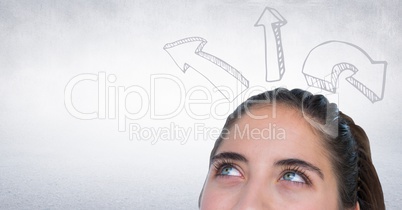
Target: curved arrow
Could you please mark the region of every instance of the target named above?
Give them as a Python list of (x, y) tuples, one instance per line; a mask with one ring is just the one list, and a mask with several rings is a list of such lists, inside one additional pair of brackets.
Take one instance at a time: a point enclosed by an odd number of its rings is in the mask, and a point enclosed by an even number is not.
[[(189, 37), (167, 44), (163, 47), (174, 61), (179, 68), (184, 72), (186, 72), (188, 68), (192, 67), (196, 71), (208, 80), (224, 97), (230, 101), (234, 100), (241, 92), (249, 87), (249, 81), (236, 69), (224, 61), (212, 55), (202, 51), (207, 42), (206, 40), (200, 37)], [(234, 94), (232, 95), (223, 89), (228, 87)], [(241, 89), (239, 93), (236, 93), (239, 87), (239, 82)]]
[[(280, 28), (288, 22), (282, 17), (278, 11), (272, 8), (266, 7), (265, 9), (254, 26), (262, 26), (264, 29), (265, 51), (265, 61), (266, 77), (266, 81), (269, 82), (277, 81), (281, 80), (285, 72), (284, 56), (283, 51), (282, 45), (281, 32)], [(271, 27), (267, 29), (266, 25)], [(273, 47), (274, 44), (277, 47)], [(266, 31), (270, 29), (271, 31)]]
[(320, 89), (335, 93), (337, 88), (339, 75), (344, 71), (349, 69), (354, 74), (345, 79), (351, 84), (373, 103), (377, 101), (382, 100), (384, 91), (387, 62), (385, 61), (375, 61), (361, 48), (353, 44), (340, 41), (327, 41), (317, 46), (310, 51), (304, 62), (302, 71), (309, 86), (320, 88)]

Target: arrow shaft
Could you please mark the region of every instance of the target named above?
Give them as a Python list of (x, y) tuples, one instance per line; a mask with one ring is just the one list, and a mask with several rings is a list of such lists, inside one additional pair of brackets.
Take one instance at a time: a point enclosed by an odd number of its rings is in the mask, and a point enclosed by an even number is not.
[(224, 70), (233, 77), (239, 81), (247, 88), (249, 87), (249, 81), (236, 69), (222, 60), (208, 53), (201, 51), (200, 50), (197, 54), (201, 57), (207, 60)]
[(265, 52), (265, 63), (266, 77), (266, 81), (276, 81), (280, 80), (285, 70), (284, 57), (281, 35), (280, 27), (272, 23), (272, 27), (268, 27), (264, 26), (264, 30)]

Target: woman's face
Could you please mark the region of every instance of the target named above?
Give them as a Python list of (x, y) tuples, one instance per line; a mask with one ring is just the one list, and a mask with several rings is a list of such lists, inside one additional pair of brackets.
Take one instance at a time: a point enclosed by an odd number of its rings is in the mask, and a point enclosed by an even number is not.
[(232, 209), (338, 209), (338, 194), (335, 176), (320, 138), (312, 129), (300, 112), (282, 105), (275, 107), (267, 106), (252, 109), (251, 114), (258, 116), (267, 115), (264, 119), (257, 119), (246, 114), (241, 117), (230, 129), (227, 136), (222, 142), (215, 154), (205, 183), (200, 202), (200, 208), (217, 210)]

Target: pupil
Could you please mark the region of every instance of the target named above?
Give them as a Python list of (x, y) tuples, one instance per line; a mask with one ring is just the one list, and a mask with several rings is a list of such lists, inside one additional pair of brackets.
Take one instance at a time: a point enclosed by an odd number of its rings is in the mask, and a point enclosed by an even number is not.
[(289, 173), (291, 172), (288, 173), (285, 175), (287, 179), (292, 179), (294, 177), (294, 173)]

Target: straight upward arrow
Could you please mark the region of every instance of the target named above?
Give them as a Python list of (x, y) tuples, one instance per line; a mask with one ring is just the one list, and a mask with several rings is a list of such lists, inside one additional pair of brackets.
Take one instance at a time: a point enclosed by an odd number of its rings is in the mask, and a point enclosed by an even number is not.
[(281, 32), (280, 28), (288, 22), (282, 17), (278, 11), (272, 8), (266, 7), (265, 9), (259, 18), (255, 26), (262, 26), (264, 29), (265, 53), (265, 59), (266, 81), (269, 82), (277, 81), (281, 80), (285, 72), (285, 67), (283, 50), (282, 43)]

